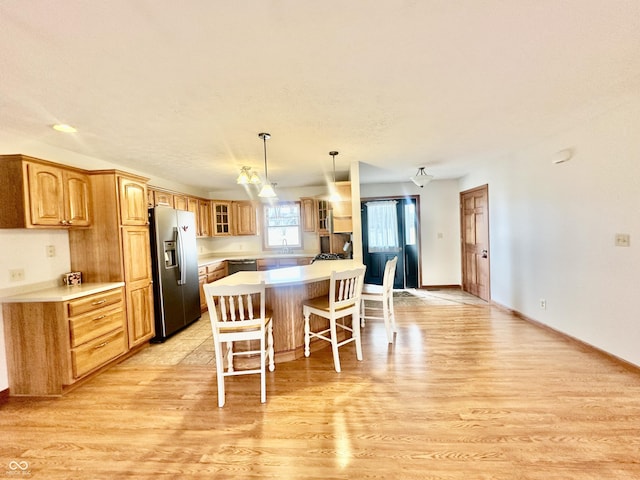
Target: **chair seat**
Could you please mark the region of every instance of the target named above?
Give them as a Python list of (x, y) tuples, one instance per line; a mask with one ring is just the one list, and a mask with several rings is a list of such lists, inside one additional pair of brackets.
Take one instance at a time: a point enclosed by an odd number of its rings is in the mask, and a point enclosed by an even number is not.
[[(330, 308), (328, 296), (323, 296), (321, 297), (316, 297), (305, 301), (303, 305), (312, 309), (324, 311), (328, 312)], [(349, 310), (354, 307), (350, 306), (336, 309), (336, 312), (340, 312), (342, 310)]]
[(383, 295), (384, 291), (384, 290), (382, 285), (366, 284), (363, 287), (362, 295), (372, 295), (379, 296)]
[[(255, 326), (243, 324), (238, 325), (236, 322), (230, 321), (225, 322), (220, 322), (219, 328), (220, 333), (230, 333), (256, 330), (260, 330), (260, 325), (258, 322)], [(269, 309), (265, 311), (264, 325), (267, 326), (271, 320), (273, 315)], [(253, 315), (256, 320), (260, 320), (260, 314), (261, 313), (257, 312)]]

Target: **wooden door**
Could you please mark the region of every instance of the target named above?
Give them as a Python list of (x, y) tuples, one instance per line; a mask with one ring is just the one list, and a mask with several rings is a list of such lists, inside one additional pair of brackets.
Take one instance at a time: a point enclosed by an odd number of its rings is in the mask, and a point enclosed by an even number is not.
[(233, 202), (233, 213), (232, 222), (234, 226), (233, 230), (236, 235), (257, 235), (256, 212), (256, 206), (251, 201), (241, 201), (239, 202)]
[(490, 297), (489, 211), (488, 206), (488, 185), (460, 193), (462, 248), (462, 274), (463, 290), (489, 302)]
[(212, 230), (211, 201), (207, 200), (198, 200), (198, 213), (197, 217), (198, 223), (198, 229), (199, 236), (203, 237), (207, 237), (212, 236)]
[(213, 201), (211, 206), (212, 211), (213, 227), (212, 236), (228, 236), (232, 235), (231, 214), (231, 202)]

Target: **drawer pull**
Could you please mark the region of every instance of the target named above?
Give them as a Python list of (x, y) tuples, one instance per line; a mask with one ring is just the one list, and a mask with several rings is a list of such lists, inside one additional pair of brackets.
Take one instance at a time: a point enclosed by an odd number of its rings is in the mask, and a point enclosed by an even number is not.
[(99, 305), (104, 303), (107, 301), (104, 299), (99, 301), (93, 302), (92, 301), (92, 305)]
[(106, 341), (94, 347), (94, 349), (97, 349), (95, 350), (105, 347), (110, 342)]
[(99, 316), (93, 319), (93, 321), (97, 321), (102, 319), (106, 317), (106, 315), (103, 315)]

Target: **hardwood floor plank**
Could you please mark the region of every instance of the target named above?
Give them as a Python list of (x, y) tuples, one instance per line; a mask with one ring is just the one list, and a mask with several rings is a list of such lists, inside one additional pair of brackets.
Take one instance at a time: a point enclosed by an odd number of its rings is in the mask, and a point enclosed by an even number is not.
[(383, 324), (369, 321), (363, 331), (364, 360), (359, 363), (350, 347), (340, 349), (343, 373), (334, 372), (330, 348), (312, 352), (311, 357), (280, 364), (267, 375), (267, 404), (259, 404), (259, 375), (227, 378), (227, 405), (218, 409), (215, 370), (210, 362), (209, 325), (202, 321), (185, 336), (165, 345), (154, 345), (61, 398), (35, 399), (11, 397), (0, 407), (0, 476), (12, 462), (27, 462), (30, 478), (62, 479), (175, 478), (188, 477), (226, 479), (448, 479), (537, 480), (640, 479), (640, 371), (630, 370), (594, 351), (491, 306), (440, 293), (432, 298), (404, 299), (395, 306), (399, 330), (394, 345), (388, 345)]

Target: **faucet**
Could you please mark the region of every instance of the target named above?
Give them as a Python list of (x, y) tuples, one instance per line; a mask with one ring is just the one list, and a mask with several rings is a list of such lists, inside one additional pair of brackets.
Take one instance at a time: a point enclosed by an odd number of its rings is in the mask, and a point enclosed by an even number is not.
[(282, 254), (286, 254), (290, 253), (290, 250), (288, 246), (286, 238), (283, 238), (282, 241), (282, 247), (280, 251)]

